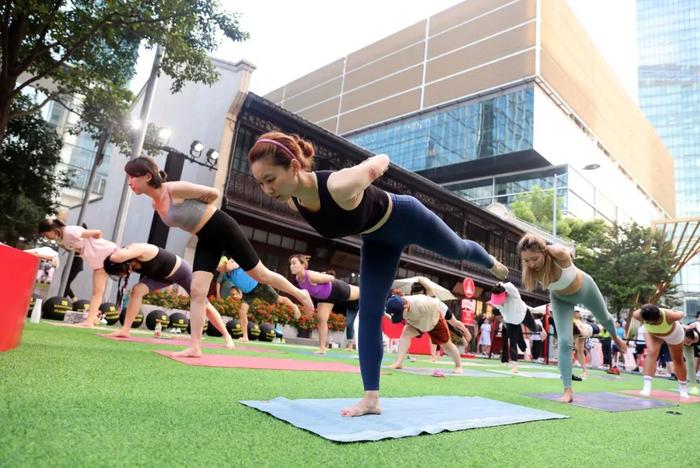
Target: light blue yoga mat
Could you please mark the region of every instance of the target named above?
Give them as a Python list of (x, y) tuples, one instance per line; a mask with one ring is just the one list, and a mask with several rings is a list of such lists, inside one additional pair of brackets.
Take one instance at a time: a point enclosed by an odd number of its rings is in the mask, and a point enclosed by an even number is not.
[(357, 403), (358, 399), (305, 399), (291, 400), (281, 397), (264, 401), (247, 400), (240, 403), (270, 414), (295, 426), (309, 431), (329, 440), (343, 442), (373, 441), (390, 438), (398, 438), (418, 435), (424, 433), (434, 434), (444, 431), (454, 431), (543, 420), (568, 418), (567, 416), (479, 397), (441, 396), (422, 396), (424, 397), (381, 398), (382, 414), (351, 418), (340, 416), (340, 410)]

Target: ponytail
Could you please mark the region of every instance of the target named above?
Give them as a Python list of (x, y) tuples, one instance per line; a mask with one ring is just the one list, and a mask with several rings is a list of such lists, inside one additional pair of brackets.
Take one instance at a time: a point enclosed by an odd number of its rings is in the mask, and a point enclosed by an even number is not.
[(140, 177), (150, 173), (151, 178), (148, 182), (148, 185), (154, 188), (159, 188), (167, 179), (167, 175), (164, 171), (160, 169), (152, 158), (145, 156), (140, 156), (127, 162), (124, 169), (127, 174), (133, 177)]

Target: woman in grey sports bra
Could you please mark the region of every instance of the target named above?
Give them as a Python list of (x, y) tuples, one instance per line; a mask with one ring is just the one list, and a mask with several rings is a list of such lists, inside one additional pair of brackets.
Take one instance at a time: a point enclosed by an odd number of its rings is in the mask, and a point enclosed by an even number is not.
[(159, 169), (155, 162), (149, 157), (138, 157), (129, 161), (125, 167), (128, 177), (128, 185), (134, 193), (148, 195), (152, 200), (153, 206), (165, 224), (185, 230), (198, 238), (193, 264), (193, 271), (190, 296), (190, 304), (192, 339), (191, 346), (177, 354), (186, 357), (201, 357), (201, 340), (208, 289), (222, 255), (224, 251), (239, 264), (247, 274), (260, 283), (268, 284), (274, 288), (288, 293), (300, 302), (309, 314), (313, 313), (313, 304), (308, 293), (295, 287), (283, 276), (268, 269), (260, 260), (256, 252), (236, 221), (228, 214), (218, 209), (212, 204), (219, 198), (219, 191), (214, 188), (182, 181), (166, 182), (167, 175)]
[(591, 311), (599, 322), (614, 338), (616, 346), (624, 353), (627, 348), (626, 342), (616, 335), (613, 318), (607, 310), (602, 294), (594, 281), (589, 275), (575, 267), (571, 255), (567, 249), (561, 246), (547, 245), (544, 239), (534, 234), (527, 234), (519, 240), (518, 249), (522, 264), (522, 278), (524, 286), (532, 292), (538, 285), (549, 290), (552, 312), (558, 336), (558, 364), (564, 388), (564, 393), (560, 400), (568, 403), (573, 401), (573, 394), (571, 385), (573, 332), (574, 307), (579, 304), (583, 305)]

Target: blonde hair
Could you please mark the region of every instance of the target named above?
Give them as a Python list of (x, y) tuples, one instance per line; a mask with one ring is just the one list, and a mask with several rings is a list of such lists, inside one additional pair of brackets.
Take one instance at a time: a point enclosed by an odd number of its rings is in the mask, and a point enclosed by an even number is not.
[[(546, 241), (539, 236), (530, 233), (523, 236), (520, 240), (517, 247), (518, 254), (521, 258), (522, 281), (526, 289), (533, 292), (537, 287), (537, 283), (541, 283), (546, 289), (554, 280), (555, 271), (553, 258), (546, 248)], [(544, 265), (540, 272), (535, 272), (528, 268), (524, 261), (522, 261), (522, 254), (524, 251), (539, 252), (543, 254), (544, 258)]]
[(289, 257), (289, 259), (290, 263), (292, 259), (296, 258), (302, 265), (305, 269), (309, 269), (309, 261), (311, 257), (309, 255), (303, 254), (294, 254)]

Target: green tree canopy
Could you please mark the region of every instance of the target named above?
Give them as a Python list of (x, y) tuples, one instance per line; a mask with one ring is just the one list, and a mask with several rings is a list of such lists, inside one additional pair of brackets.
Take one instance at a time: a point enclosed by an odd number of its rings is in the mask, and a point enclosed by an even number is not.
[[(83, 120), (97, 128), (114, 122), (115, 116), (122, 115), (133, 98), (125, 88), (134, 72), (139, 46), (142, 42), (151, 47), (160, 44), (165, 50), (161, 70), (173, 79), (172, 91), (177, 93), (188, 81), (212, 83), (218, 78), (213, 66), (207, 59), (207, 54), (215, 50), (223, 36), (235, 41), (245, 40), (248, 34), (239, 30), (238, 15), (223, 11), (218, 0), (89, 1), (85, 0), (53, 1), (20, 0), (3, 3), (0, 30), (0, 51), (2, 58), (0, 73), (0, 141), (4, 138), (8, 122), (12, 117), (34, 112), (49, 100), (60, 100), (67, 96), (85, 96), (77, 111), (81, 115), (91, 114)], [(10, 106), (30, 86), (43, 92), (45, 99), (31, 107), (18, 108)]]
[[(4, 140), (0, 144), (0, 173), (4, 179), (0, 187), (0, 240), (11, 245), (16, 245), (19, 237), (32, 238), (36, 235), (37, 224), (46, 214), (55, 211), (60, 190), (65, 184), (66, 180), (63, 174), (55, 174), (55, 165), (59, 162), (62, 143), (54, 128), (45, 122), (41, 117), (34, 114), (25, 114), (10, 120)], [(13, 101), (13, 110), (19, 113), (33, 104), (24, 96)]]

